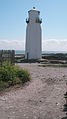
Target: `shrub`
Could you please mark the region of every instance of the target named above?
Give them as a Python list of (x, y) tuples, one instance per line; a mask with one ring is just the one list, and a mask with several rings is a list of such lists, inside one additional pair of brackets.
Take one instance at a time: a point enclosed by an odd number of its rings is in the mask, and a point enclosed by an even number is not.
[(5, 82), (12, 81), (13, 82), (16, 78), (16, 74), (15, 67), (8, 62), (4, 62), (0, 68), (0, 80), (5, 81)]
[(0, 82), (0, 91), (6, 88), (7, 86), (7, 84), (5, 82), (1, 81)]
[(23, 83), (24, 83), (30, 80), (31, 78), (30, 74), (28, 70), (25, 70), (21, 69), (23, 70), (18, 70), (17, 73), (18, 78), (19, 77), (22, 82)]
[[(12, 85), (21, 84), (22, 82), (22, 84), (30, 80), (31, 78), (30, 79), (30, 74), (28, 70), (21, 69), (21, 68), (14, 65), (10, 64), (10, 62), (4, 62), (0, 68), (0, 88), (3, 89), (1, 88), (7, 87), (7, 85), (11, 86)], [(6, 83), (6, 86), (5, 85)]]

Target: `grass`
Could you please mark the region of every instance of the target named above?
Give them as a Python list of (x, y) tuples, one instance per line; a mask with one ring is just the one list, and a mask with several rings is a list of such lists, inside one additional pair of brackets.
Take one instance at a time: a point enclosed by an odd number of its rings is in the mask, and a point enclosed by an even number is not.
[(25, 70), (17, 66), (10, 64), (10, 62), (4, 62), (0, 67), (0, 91), (5, 89), (6, 88), (10, 87), (11, 86), (15, 86), (13, 85), (20, 84), (18, 85), (23, 84), (26, 83), (24, 82), (30, 81), (31, 77), (29, 71), (27, 70)]

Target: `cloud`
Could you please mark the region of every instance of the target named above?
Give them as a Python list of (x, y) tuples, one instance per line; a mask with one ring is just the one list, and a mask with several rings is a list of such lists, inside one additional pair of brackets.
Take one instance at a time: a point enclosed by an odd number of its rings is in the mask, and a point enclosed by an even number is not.
[(60, 40), (58, 39), (49, 39), (47, 40), (43, 40), (42, 43), (42, 50), (51, 51), (67, 51), (67, 39)]
[(18, 50), (24, 50), (25, 48), (25, 44), (24, 40), (20, 41), (22, 40), (0, 40), (0, 49), (8, 49), (6, 50), (10, 49), (11, 51), (11, 49)]
[[(42, 43), (42, 50), (45, 51), (67, 51), (67, 39), (60, 40), (58, 39), (49, 39), (47, 40), (43, 40)], [(25, 50), (25, 41), (23, 40), (0, 40), (0, 50), (2, 49), (6, 49), (9, 50), (7, 49), (21, 50)]]

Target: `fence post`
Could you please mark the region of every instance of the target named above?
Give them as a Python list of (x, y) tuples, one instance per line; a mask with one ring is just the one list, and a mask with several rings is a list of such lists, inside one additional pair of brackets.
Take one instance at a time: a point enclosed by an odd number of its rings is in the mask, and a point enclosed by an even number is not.
[(12, 54), (11, 63), (14, 64), (15, 64), (15, 52), (16, 51), (12, 50)]
[(1, 50), (1, 66), (3, 62), (2, 53), (3, 55), (3, 50)]

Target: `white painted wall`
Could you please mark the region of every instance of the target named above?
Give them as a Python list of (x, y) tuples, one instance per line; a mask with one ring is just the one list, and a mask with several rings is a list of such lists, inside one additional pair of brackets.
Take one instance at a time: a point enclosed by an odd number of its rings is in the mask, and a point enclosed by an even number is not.
[(36, 19), (40, 19), (39, 16), (39, 11), (38, 11), (34, 9), (33, 9), (28, 12), (29, 14), (29, 23), (27, 24), (26, 33), (26, 40), (25, 53), (25, 58), (26, 60), (28, 56), (28, 59), (40, 59), (41, 57), (41, 53), (42, 49), (41, 45), (42, 47), (41, 38), (42, 40), (41, 36), (42, 38), (41, 31), (41, 26), (39, 22), (36, 23)]

